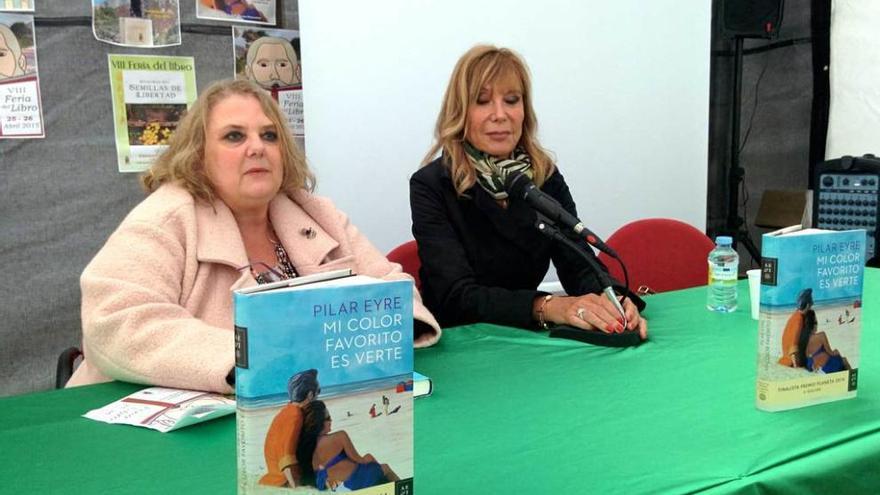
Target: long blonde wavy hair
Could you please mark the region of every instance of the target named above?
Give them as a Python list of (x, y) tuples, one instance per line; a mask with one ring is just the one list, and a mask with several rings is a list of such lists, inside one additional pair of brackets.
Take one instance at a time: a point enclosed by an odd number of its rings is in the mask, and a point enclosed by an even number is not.
[(215, 195), (211, 182), (205, 172), (204, 163), (207, 124), (212, 109), (219, 102), (232, 95), (252, 96), (258, 100), (262, 110), (275, 126), (278, 136), (278, 144), (281, 152), (283, 175), (280, 190), (290, 197), (297, 189), (314, 190), (315, 179), (307, 164), (303, 153), (293, 139), (285, 120), (276, 103), (266, 91), (250, 80), (229, 80), (217, 81), (204, 90), (179, 124), (171, 139), (168, 147), (157, 159), (151, 168), (141, 176), (142, 185), (149, 194), (165, 183), (178, 182), (194, 196), (209, 203), (213, 202)]
[(509, 77), (517, 78), (521, 84), (524, 110), (524, 116), (522, 134), (518, 146), (524, 149), (531, 157), (534, 183), (540, 187), (556, 168), (546, 150), (542, 148), (537, 139), (537, 119), (532, 105), (531, 86), (528, 68), (520, 56), (510, 49), (487, 45), (476, 45), (465, 53), (458, 61), (450, 78), (434, 131), (435, 142), (423, 160), (422, 167), (431, 162), (439, 151), (443, 152), (446, 164), (449, 168), (456, 192), (460, 196), (476, 182), (476, 172), (466, 155), (463, 145), (468, 128), (468, 110), (476, 101), (482, 88)]

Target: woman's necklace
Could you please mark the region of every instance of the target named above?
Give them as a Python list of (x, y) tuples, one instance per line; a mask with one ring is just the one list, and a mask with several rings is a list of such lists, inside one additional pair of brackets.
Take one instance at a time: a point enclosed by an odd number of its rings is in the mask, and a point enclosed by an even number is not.
[(285, 277), (289, 279), (298, 277), (298, 275), (286, 251), (280, 241), (281, 240), (276, 240), (277, 236), (270, 222), (268, 233), (269, 241), (273, 244), (278, 268), (280, 268)]

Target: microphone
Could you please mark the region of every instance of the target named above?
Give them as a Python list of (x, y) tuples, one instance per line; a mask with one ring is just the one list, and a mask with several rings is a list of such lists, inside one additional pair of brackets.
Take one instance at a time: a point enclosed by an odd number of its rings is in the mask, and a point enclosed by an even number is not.
[(545, 216), (551, 221), (571, 230), (577, 235), (583, 237), (587, 243), (612, 257), (618, 259), (617, 253), (603, 242), (600, 238), (591, 231), (576, 217), (567, 211), (556, 199), (540, 190), (528, 176), (520, 171), (513, 171), (506, 176), (505, 183), (505, 189), (510, 196), (521, 197), (533, 208)]
[(611, 279), (605, 271), (598, 265), (598, 261), (592, 256), (587, 254), (587, 250), (567, 237), (556, 227), (554, 223), (547, 218), (539, 211), (536, 220), (535, 227), (543, 234), (566, 245), (581, 255), (586, 262), (590, 265), (597, 276), (600, 283), (604, 288), (602, 291), (603, 295), (609, 300), (621, 316), (623, 320), (624, 328), (628, 324), (625, 311), (613, 288), (613, 284)]

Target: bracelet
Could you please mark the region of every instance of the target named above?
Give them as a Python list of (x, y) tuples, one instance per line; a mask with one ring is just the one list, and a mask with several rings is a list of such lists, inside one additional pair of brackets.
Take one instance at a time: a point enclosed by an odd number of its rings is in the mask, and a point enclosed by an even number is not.
[(545, 330), (549, 330), (549, 324), (545, 321), (544, 317), (544, 313), (545, 307), (548, 303), (554, 296), (551, 294), (547, 294), (544, 298), (537, 312), (539, 319), (539, 325)]

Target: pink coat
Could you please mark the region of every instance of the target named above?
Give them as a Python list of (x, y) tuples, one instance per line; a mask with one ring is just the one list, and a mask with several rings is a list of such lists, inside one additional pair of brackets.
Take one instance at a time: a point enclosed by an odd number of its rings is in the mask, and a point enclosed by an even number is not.
[[(212, 205), (197, 201), (182, 187), (166, 183), (131, 211), (81, 275), (84, 360), (68, 383), (68, 387), (118, 379), (136, 383), (228, 393), (233, 390), (224, 379), (234, 366), (232, 290), (257, 284), (248, 270), (237, 270), (249, 263), (233, 213), (219, 199)], [(398, 265), (388, 261), (329, 200), (301, 190), (292, 199), (280, 193), (269, 205), (271, 224), (300, 275), (342, 268), (383, 279), (411, 279)], [(414, 317), (429, 324), (435, 331), (418, 336), (414, 345), (420, 348), (436, 343), (442, 331), (414, 291)], [(302, 232), (310, 228), (317, 234), (312, 238)]]

